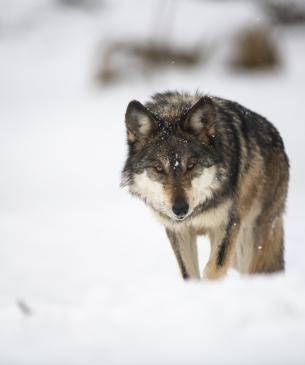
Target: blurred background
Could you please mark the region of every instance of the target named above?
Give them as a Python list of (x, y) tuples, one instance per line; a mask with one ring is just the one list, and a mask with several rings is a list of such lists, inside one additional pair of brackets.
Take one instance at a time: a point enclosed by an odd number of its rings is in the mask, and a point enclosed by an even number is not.
[[(288, 364), (304, 364), (305, 312), (304, 220), (305, 152), (304, 100), (305, 94), (305, 2), (301, 0), (140, 0), (0, 0), (0, 342), (0, 364)], [(152, 217), (147, 208), (120, 188), (120, 173), (127, 153), (124, 120), (125, 109), (131, 99), (146, 102), (153, 93), (167, 90), (197, 91), (234, 100), (268, 118), (281, 132), (291, 164), (291, 176), (286, 218), (286, 273), (267, 277), (244, 278), (231, 271), (227, 279), (218, 283), (183, 283), (163, 229)], [(209, 253), (208, 242), (202, 237), (199, 248), (202, 269)]]

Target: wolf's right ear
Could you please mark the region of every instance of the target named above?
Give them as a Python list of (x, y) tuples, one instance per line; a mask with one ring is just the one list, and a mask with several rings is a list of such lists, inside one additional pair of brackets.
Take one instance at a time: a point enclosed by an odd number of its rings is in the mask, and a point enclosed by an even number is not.
[(125, 117), (125, 121), (127, 129), (128, 143), (140, 142), (144, 142), (153, 132), (156, 128), (156, 123), (152, 114), (138, 101), (134, 100), (129, 103), (126, 112)]

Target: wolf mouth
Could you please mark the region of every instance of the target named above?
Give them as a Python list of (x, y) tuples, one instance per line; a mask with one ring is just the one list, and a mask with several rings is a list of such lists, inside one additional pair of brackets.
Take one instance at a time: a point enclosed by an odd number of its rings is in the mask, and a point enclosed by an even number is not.
[(185, 216), (178, 217), (180, 216), (174, 216), (172, 215), (167, 217), (171, 220), (175, 222), (183, 222), (187, 220), (191, 217), (194, 210), (191, 210), (193, 211), (189, 211)]
[(193, 211), (194, 210), (190, 211), (186, 214), (183, 216), (175, 216), (171, 218), (178, 221), (183, 221), (190, 217), (192, 215)]

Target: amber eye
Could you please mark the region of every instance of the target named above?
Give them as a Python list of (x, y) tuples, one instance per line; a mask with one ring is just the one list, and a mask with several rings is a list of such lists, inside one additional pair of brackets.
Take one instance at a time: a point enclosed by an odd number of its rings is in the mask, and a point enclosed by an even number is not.
[(155, 169), (158, 173), (162, 173), (164, 171), (162, 165), (158, 165), (160, 164), (157, 165), (154, 167)]
[(187, 170), (192, 170), (196, 164), (194, 163), (189, 163), (187, 166)]

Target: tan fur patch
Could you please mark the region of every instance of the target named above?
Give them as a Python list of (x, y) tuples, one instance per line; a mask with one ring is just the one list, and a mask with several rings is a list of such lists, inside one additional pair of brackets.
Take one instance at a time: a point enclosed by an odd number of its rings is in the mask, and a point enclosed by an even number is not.
[(261, 206), (258, 200), (254, 200), (253, 204), (246, 214), (242, 219), (239, 232), (237, 239), (236, 250), (234, 260), (234, 266), (239, 272), (243, 273), (247, 273), (249, 272), (252, 261), (256, 243), (255, 240), (254, 232), (256, 220), (257, 217), (261, 211)]
[(233, 227), (228, 241), (226, 244), (226, 249), (225, 259), (223, 265), (219, 266), (217, 263), (219, 253), (219, 249), (222, 244), (223, 239), (225, 234), (225, 227), (220, 227), (212, 232), (211, 232), (209, 236), (211, 241), (211, 252), (209, 260), (204, 270), (203, 277), (212, 280), (218, 279), (226, 274), (228, 269), (232, 265), (234, 258), (234, 254), (236, 249), (237, 239), (240, 227), (240, 223), (236, 223)]
[(174, 219), (174, 216), (171, 209), (171, 205), (168, 200), (168, 196), (164, 193), (164, 189), (162, 183), (153, 180), (149, 178), (146, 171), (141, 174), (136, 174), (134, 178), (134, 184), (129, 187), (130, 191), (135, 194), (139, 196), (156, 210), (161, 212), (161, 213)]
[(283, 222), (281, 217), (277, 217), (271, 222), (266, 222), (262, 228), (261, 226), (261, 238), (258, 244), (254, 246), (254, 250), (251, 259), (251, 264), (249, 268), (249, 273), (266, 273), (279, 271), (284, 269), (284, 263), (282, 259), (283, 249)]
[(213, 196), (213, 190), (215, 190), (219, 187), (219, 183), (216, 179), (216, 170), (215, 166), (211, 166), (213, 167), (205, 168), (200, 176), (193, 179), (191, 183), (191, 189), (187, 190), (188, 201), (189, 199), (190, 210), (192, 210), (199, 205), (203, 203), (207, 200)]
[(143, 114), (139, 116), (139, 131), (143, 136), (147, 136), (150, 133), (151, 129), (151, 121), (149, 117)]

